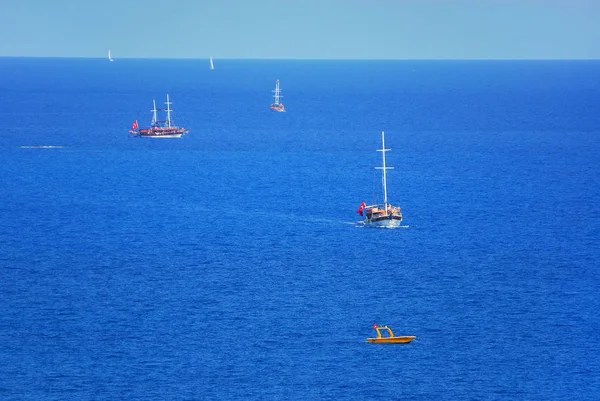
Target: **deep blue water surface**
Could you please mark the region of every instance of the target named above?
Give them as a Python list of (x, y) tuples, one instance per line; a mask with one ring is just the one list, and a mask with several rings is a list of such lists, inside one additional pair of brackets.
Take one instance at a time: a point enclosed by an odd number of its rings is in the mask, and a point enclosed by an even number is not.
[[(208, 70), (208, 60), (0, 59), (0, 303), (0, 399), (248, 399), (597, 400), (600, 394), (600, 62), (274, 61), (215, 60), (215, 71)], [(385, 130), (389, 148), (389, 198), (402, 207), (407, 228), (388, 230), (357, 227), (359, 202), (379, 200), (380, 131)], [(179, 140), (131, 139), (126, 134), (133, 121), (149, 122), (153, 97), (161, 103), (168, 92), (172, 98), (175, 122), (190, 128), (190, 135)], [(390, 325), (398, 335), (417, 335), (416, 341), (399, 347), (365, 344), (373, 323)], [(287, 114), (268, 111), (275, 80), (280, 78)], [(64, 146), (57, 149), (21, 148), (42, 145)]]

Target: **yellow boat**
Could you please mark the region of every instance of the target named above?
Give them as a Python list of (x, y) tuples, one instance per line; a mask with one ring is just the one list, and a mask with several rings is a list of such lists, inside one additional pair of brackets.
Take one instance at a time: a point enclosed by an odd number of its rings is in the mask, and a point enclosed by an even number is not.
[[(388, 344), (400, 344), (409, 343), (417, 337), (415, 336), (394, 336), (392, 330), (387, 326), (378, 326), (374, 323), (373, 327), (377, 332), (377, 338), (367, 338), (367, 342), (371, 343)], [(382, 337), (381, 330), (387, 330), (389, 337)]]

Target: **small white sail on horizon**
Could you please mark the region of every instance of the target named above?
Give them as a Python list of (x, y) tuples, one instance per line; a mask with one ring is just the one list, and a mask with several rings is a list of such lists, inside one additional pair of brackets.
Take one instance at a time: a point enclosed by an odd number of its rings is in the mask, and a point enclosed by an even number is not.
[(212, 56), (210, 56), (210, 70), (214, 70), (214, 67), (213, 60)]
[(110, 62), (113, 62), (114, 60), (111, 56), (111, 52), (109, 48), (108, 53), (108, 58)]

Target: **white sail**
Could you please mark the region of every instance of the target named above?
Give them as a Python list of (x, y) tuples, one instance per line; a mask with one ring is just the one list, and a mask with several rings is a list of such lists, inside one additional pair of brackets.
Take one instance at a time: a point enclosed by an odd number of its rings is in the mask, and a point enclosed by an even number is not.
[(214, 66), (212, 56), (210, 58), (210, 69), (213, 70), (214, 68)]
[(109, 48), (108, 53), (108, 58), (110, 62), (113, 62), (114, 60), (111, 56), (111, 52)]

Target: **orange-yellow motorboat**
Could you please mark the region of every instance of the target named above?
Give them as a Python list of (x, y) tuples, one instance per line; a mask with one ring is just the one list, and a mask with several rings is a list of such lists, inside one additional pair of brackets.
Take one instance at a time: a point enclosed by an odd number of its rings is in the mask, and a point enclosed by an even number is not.
[[(367, 338), (367, 342), (371, 343), (388, 344), (400, 344), (409, 343), (417, 337), (415, 336), (394, 336), (392, 330), (387, 326), (379, 326), (374, 323), (373, 328), (377, 333), (377, 338)], [(381, 330), (387, 330), (389, 337), (382, 337)]]

